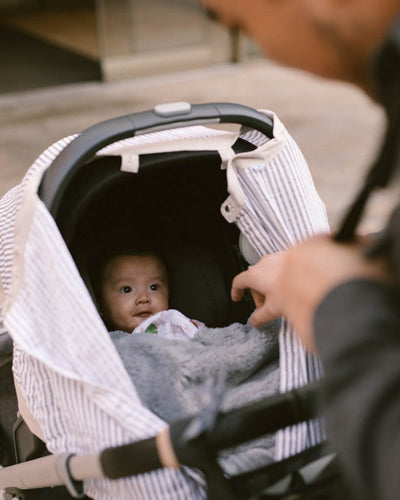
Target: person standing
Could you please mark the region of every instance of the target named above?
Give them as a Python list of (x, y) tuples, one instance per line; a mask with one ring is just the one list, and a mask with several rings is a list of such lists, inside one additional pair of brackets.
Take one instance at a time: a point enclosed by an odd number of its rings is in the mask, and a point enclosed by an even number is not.
[[(394, 211), (387, 226), (373, 242), (369, 239), (355, 237), (346, 242), (320, 234), (279, 255), (265, 256), (257, 264), (235, 278), (232, 287), (232, 300), (240, 300), (246, 288), (251, 289), (257, 307), (250, 322), (257, 327), (282, 314), (287, 317), (308, 349), (318, 353), (324, 366), (323, 395), (323, 408), (329, 439), (336, 448), (355, 496), (360, 499), (389, 500), (400, 498), (400, 256), (400, 207)], [(287, 65), (303, 69), (324, 77), (335, 78), (355, 84), (385, 108), (388, 126), (381, 153), (370, 181), (384, 184), (386, 174), (399, 165), (400, 124), (400, 0), (203, 0), (204, 5), (223, 23), (240, 27), (255, 40), (268, 56)], [(360, 210), (366, 198), (367, 186), (357, 202)]]

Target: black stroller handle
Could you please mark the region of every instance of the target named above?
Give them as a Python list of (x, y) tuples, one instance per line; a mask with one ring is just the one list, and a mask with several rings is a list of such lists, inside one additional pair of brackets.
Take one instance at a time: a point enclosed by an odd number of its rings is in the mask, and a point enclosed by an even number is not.
[(192, 105), (184, 102), (158, 105), (152, 110), (130, 114), (102, 122), (84, 131), (71, 142), (57, 157), (44, 175), (39, 190), (39, 196), (55, 219), (57, 214), (61, 198), (70, 180), (78, 169), (99, 150), (116, 141), (152, 132), (193, 125), (216, 123), (232, 123), (246, 126), (260, 132), (269, 138), (273, 137), (273, 123), (270, 117), (249, 107), (232, 103), (211, 103)]

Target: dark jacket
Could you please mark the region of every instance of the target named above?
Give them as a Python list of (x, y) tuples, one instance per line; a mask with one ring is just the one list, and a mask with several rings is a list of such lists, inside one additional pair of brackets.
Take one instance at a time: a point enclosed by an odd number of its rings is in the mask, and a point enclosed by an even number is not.
[(324, 368), (324, 412), (329, 440), (337, 450), (347, 476), (357, 495), (361, 500), (400, 499), (400, 302), (397, 293), (380, 284), (365, 279), (342, 284), (331, 292), (320, 305), (315, 316), (316, 340)]
[[(325, 375), (323, 383), (324, 414), (327, 428), (328, 438), (337, 450), (346, 475), (354, 491), (355, 497), (365, 500), (389, 500), (400, 499), (400, 269), (400, 206), (393, 214), (387, 227), (377, 239), (369, 253), (385, 255), (392, 269), (397, 283), (397, 290), (369, 280), (350, 281), (337, 287), (327, 295), (317, 309), (314, 320), (316, 342), (323, 364)], [(400, 19), (394, 25), (376, 60), (376, 78), (380, 101), (386, 111), (388, 127), (381, 153), (366, 183), (384, 186), (395, 170), (399, 168), (400, 120)]]

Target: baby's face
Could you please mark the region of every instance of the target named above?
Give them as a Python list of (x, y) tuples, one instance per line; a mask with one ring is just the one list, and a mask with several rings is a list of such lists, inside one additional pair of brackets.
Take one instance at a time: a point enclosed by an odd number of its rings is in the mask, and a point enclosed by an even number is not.
[(156, 313), (168, 309), (169, 294), (166, 269), (162, 262), (156, 257), (152, 255), (145, 255), (137, 256), (123, 255), (111, 259), (107, 264), (103, 272), (102, 291), (102, 313), (104, 318), (115, 329), (131, 332), (147, 318)]

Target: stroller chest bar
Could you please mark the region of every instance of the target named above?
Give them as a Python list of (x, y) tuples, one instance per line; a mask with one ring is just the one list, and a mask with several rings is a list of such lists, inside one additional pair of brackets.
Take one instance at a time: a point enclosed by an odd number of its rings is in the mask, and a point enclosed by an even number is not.
[[(6, 492), (7, 488), (30, 489), (64, 485), (75, 499), (82, 496), (82, 486), (80, 482), (86, 479), (107, 478), (114, 479), (148, 472), (161, 467), (180, 468), (180, 463), (201, 468), (200, 464), (191, 462), (197, 455), (193, 451), (190, 440), (181, 439), (183, 430), (199, 415), (191, 418), (176, 422), (154, 437), (125, 445), (109, 448), (98, 454), (76, 456), (67, 453), (40, 458), (1, 469), (0, 474), (0, 491)], [(284, 425), (291, 425), (314, 417), (317, 409), (316, 387), (311, 385), (269, 398), (260, 403), (219, 415), (212, 429), (205, 429), (203, 435), (211, 449), (217, 450), (229, 447), (272, 432)], [(9, 498), (3, 495), (4, 500)]]
[(102, 452), (97, 454), (77, 455), (66, 453), (48, 456), (32, 460), (0, 469), (0, 500), (9, 500), (7, 489), (24, 490), (60, 486), (65, 486), (73, 498), (80, 498), (84, 497), (82, 480), (89, 479), (107, 478), (114, 479), (137, 474), (141, 474), (166, 466), (179, 468), (180, 464), (176, 460), (169, 437), (168, 428), (157, 436), (137, 442), (112, 448), (106, 449)]

